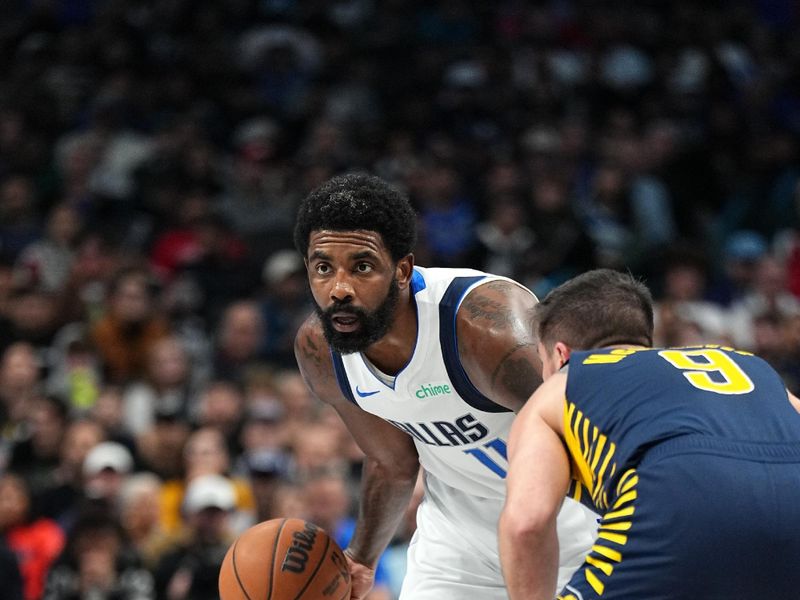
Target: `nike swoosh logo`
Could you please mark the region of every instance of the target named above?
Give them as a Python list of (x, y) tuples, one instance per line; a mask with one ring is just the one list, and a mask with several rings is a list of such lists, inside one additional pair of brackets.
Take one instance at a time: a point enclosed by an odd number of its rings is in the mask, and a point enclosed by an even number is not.
[(368, 397), (373, 395), (379, 393), (380, 390), (362, 392), (356, 385), (356, 392), (358, 396), (364, 398), (364, 397)]

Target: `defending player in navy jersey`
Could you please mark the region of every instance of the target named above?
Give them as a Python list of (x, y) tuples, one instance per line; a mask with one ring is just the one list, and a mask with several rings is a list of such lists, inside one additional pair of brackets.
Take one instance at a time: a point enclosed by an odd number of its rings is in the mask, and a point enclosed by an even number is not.
[(556, 592), (557, 542), (554, 531), (555, 517), (566, 493), (592, 506), (603, 515), (596, 540), (584, 563), (557, 597), (563, 600), (745, 600), (800, 599), (800, 401), (787, 391), (777, 373), (766, 362), (749, 353), (715, 345), (660, 349), (651, 349), (653, 316), (649, 290), (630, 276), (605, 269), (580, 275), (552, 291), (534, 311), (545, 380), (515, 420), (509, 443), (508, 495), (500, 523), (500, 548), (504, 573), (512, 599), (551, 600)]
[[(417, 531), (409, 549), (407, 573), (400, 596), (405, 600), (503, 600), (507, 598), (498, 557), (496, 528), (505, 493), (506, 441), (513, 417), (542, 379), (535, 338), (524, 324), (537, 299), (529, 291), (513, 281), (472, 270), (415, 267), (413, 257), (416, 217), (405, 196), (379, 179), (361, 174), (335, 177), (312, 192), (300, 206), (294, 240), (306, 263), (311, 290), (318, 309), (297, 332), (296, 354), (300, 370), (314, 394), (337, 410), (365, 454), (361, 506), (353, 539), (346, 550), (353, 577), (353, 598), (363, 598), (371, 588), (376, 561), (388, 544), (409, 501), (421, 463), (424, 470), (424, 497), (417, 514)], [(561, 577), (565, 582), (591, 544), (595, 522), (573, 501), (560, 512), (559, 529), (562, 534)]]

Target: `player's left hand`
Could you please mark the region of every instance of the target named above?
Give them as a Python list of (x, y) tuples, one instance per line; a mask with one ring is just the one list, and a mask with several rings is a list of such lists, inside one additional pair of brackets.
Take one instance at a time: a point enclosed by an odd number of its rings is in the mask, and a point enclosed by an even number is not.
[(344, 552), (350, 571), (352, 583), (350, 600), (363, 600), (372, 588), (374, 583), (375, 569), (354, 560), (346, 549)]

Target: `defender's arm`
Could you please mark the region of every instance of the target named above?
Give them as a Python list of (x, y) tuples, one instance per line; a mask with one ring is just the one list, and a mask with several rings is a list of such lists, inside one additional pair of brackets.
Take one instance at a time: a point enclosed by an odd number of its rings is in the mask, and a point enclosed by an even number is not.
[(507, 479), (507, 497), (499, 522), (499, 543), (502, 568), (511, 600), (551, 600), (555, 596), (559, 562), (559, 549), (556, 528), (556, 519), (569, 485), (570, 469), (568, 456), (553, 420), (560, 421), (557, 415), (564, 396), (566, 376), (557, 373), (544, 383), (520, 412), (512, 425), (508, 447), (509, 469)]

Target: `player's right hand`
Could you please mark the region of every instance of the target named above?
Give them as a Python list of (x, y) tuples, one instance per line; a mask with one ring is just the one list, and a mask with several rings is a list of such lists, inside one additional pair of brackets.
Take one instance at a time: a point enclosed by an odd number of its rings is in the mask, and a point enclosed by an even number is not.
[(363, 600), (374, 585), (375, 569), (354, 560), (346, 549), (344, 552), (350, 571), (352, 584), (350, 600)]

